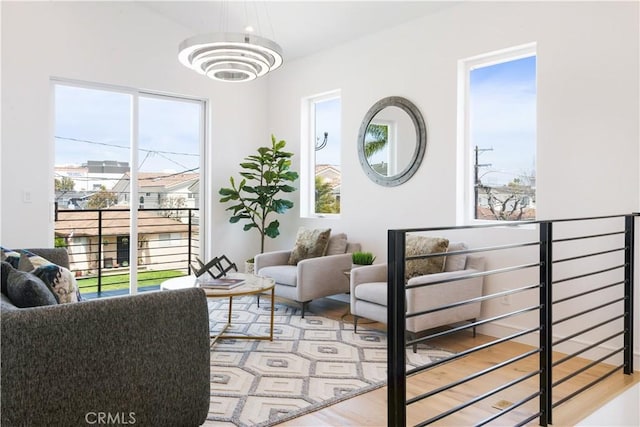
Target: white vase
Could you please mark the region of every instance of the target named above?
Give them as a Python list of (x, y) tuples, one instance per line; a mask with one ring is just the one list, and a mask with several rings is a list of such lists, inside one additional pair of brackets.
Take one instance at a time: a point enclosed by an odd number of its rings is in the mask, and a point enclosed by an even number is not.
[(254, 274), (254, 262), (245, 261), (245, 273), (252, 274)]

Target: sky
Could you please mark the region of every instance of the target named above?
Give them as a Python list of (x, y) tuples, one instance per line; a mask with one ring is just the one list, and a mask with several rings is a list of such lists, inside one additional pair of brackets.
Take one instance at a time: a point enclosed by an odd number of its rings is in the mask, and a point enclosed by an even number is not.
[[(129, 149), (130, 145), (131, 95), (124, 93), (61, 85), (56, 85), (55, 102), (55, 165), (80, 165), (90, 160), (115, 160), (123, 162), (130, 162)], [(139, 101), (139, 170), (143, 172), (181, 172), (189, 170), (197, 171), (199, 160), (199, 129), (201, 129), (201, 104), (181, 99), (140, 95)]]
[(535, 170), (536, 130), (536, 58), (534, 56), (498, 64), (472, 70), (470, 78), (470, 130), (472, 150), (476, 145), (482, 150), (492, 150), (481, 152), (478, 164), (491, 164), (491, 166), (480, 168), (479, 174), (483, 183), (491, 185), (506, 184), (521, 175)]
[(315, 103), (316, 121), (316, 136), (321, 143), (324, 137), (324, 132), (328, 132), (327, 145), (323, 148), (315, 152), (316, 156), (316, 164), (323, 164), (340, 165), (340, 152), (342, 143), (341, 138), (341, 102), (340, 98), (335, 98), (326, 101)]

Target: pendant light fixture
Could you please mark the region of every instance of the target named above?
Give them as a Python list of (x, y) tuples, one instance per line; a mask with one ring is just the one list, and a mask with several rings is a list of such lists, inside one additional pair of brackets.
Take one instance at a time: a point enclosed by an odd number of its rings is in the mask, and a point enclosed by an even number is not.
[(186, 39), (180, 44), (178, 58), (181, 63), (197, 72), (215, 80), (229, 82), (243, 82), (252, 80), (278, 68), (283, 62), (282, 49), (278, 44), (266, 38), (252, 34), (252, 27), (247, 27), (244, 33), (222, 32), (196, 36)]

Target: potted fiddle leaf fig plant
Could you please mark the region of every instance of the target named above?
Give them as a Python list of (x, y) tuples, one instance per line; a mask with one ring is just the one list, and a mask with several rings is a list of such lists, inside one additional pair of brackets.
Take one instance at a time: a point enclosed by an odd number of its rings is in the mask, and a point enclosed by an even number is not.
[(226, 210), (231, 212), (230, 223), (244, 222), (243, 231), (256, 230), (260, 233), (260, 253), (264, 252), (265, 237), (275, 238), (280, 234), (279, 230), (280, 222), (276, 219), (271, 219), (272, 214), (282, 214), (294, 206), (292, 201), (282, 198), (283, 193), (292, 193), (296, 188), (290, 185), (298, 178), (298, 173), (290, 170), (292, 153), (284, 150), (286, 143), (283, 139), (278, 142), (272, 134), (271, 139), (271, 146), (257, 148), (257, 154), (246, 156), (244, 162), (240, 163), (242, 178), (238, 184), (234, 178), (230, 177), (230, 187), (224, 187), (219, 190), (221, 203), (232, 203)]

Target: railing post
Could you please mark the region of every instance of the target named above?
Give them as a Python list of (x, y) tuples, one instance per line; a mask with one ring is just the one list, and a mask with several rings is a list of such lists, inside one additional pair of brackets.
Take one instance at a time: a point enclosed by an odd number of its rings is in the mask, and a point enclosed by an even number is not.
[(102, 294), (101, 293), (102, 265), (103, 262), (102, 257), (102, 210), (98, 210), (98, 250), (97, 255), (98, 277), (98, 295)]
[(387, 291), (388, 305), (387, 322), (388, 348), (387, 352), (388, 362), (388, 415), (387, 426), (392, 427), (402, 427), (406, 425), (406, 385), (405, 320), (405, 288), (404, 284), (405, 266), (405, 232), (395, 230), (388, 230), (388, 266)]
[(624, 373), (630, 376), (633, 372), (633, 350), (634, 324), (633, 319), (634, 309), (633, 305), (634, 297), (634, 262), (635, 228), (635, 215), (627, 215), (625, 218), (625, 267), (624, 271), (625, 277), (625, 284), (624, 288), (625, 298), (624, 309), (625, 313), (624, 322)]
[(188, 208), (187, 212), (188, 216), (188, 262), (187, 269), (188, 275), (192, 273), (191, 269), (192, 257), (192, 209)]
[(545, 426), (552, 423), (552, 276), (552, 222), (540, 222), (540, 286), (540, 337), (539, 346), (541, 349), (539, 360), (540, 378), (540, 382), (539, 386), (542, 393), (540, 399), (540, 425)]

